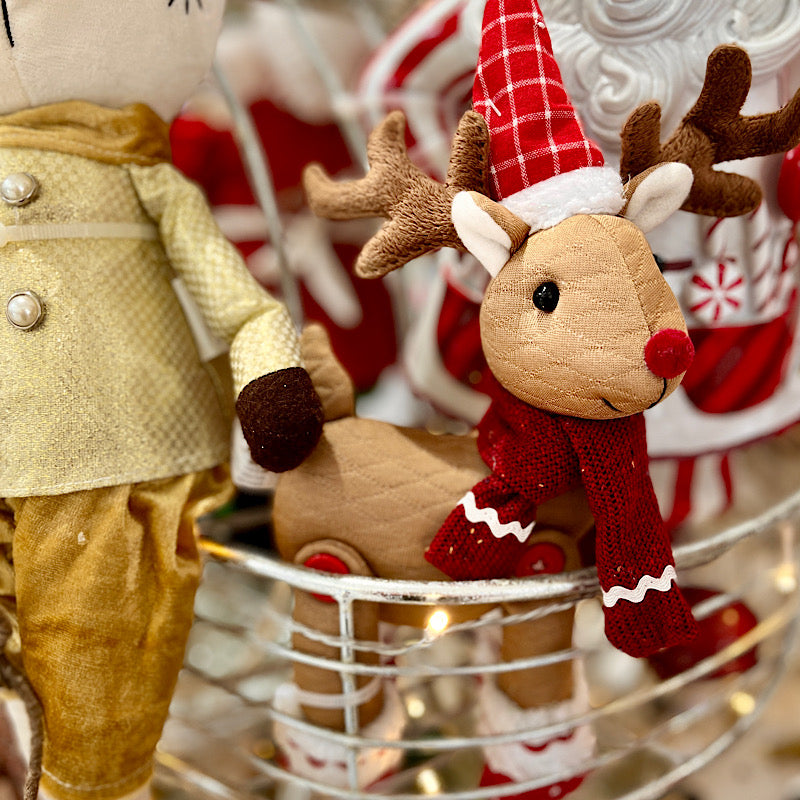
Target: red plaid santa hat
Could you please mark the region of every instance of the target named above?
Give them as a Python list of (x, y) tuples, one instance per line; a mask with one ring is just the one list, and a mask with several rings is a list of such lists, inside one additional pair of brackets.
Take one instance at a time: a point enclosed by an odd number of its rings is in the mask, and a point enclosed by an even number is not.
[(473, 90), (473, 106), (488, 122), (491, 146), (490, 165), (495, 198), (530, 225), (534, 231), (550, 227), (571, 216), (581, 213), (618, 213), (623, 205), (621, 180), (615, 170), (605, 166), (601, 152), (584, 134), (565, 89), (542, 14), (535, 0), (487, 0), (484, 13), (481, 45)]

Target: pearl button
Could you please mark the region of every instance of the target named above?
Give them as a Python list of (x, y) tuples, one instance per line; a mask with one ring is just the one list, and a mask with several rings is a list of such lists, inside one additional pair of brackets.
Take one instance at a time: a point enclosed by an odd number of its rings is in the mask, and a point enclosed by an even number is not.
[(29, 330), (37, 326), (41, 321), (44, 315), (44, 304), (34, 292), (28, 291), (14, 294), (8, 301), (6, 308), (6, 316), (11, 325), (22, 330)]
[(33, 176), (27, 173), (15, 173), (6, 177), (0, 184), (0, 196), (7, 204), (17, 206), (22, 206), (33, 200), (36, 195), (39, 188), (39, 183)]

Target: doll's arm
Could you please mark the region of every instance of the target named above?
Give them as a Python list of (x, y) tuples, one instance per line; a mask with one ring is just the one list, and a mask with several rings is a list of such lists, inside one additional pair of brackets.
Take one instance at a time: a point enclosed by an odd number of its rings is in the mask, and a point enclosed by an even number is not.
[(248, 444), (257, 463), (275, 472), (296, 467), (315, 446), (321, 432), (322, 412), (319, 400), (301, 363), (298, 339), (293, 325), (284, 306), (268, 294), (251, 276), (237, 250), (222, 234), (216, 224), (201, 190), (167, 163), (151, 167), (129, 166), (130, 175), (144, 209), (156, 222), (168, 259), (194, 298), (210, 329), (230, 346), (230, 358), (237, 400), (237, 409)]

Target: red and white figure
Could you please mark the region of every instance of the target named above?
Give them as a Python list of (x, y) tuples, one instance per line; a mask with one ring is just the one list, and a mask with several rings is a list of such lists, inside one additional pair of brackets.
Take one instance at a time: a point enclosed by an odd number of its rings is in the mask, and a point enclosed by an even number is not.
[(476, 54), (465, 30), (466, 22), (463, 14), (467, 0), (440, 0), (424, 4), (407, 18), (372, 56), (360, 79), (357, 94), (357, 105), (363, 110), (369, 127), (375, 126), (390, 110), (401, 109), (406, 117), (409, 152), (413, 160), (438, 179), (444, 178), (449, 156), (451, 138), (462, 113), (470, 106)]
[[(653, 250), (666, 264), (665, 274), (686, 315), (697, 354), (680, 388), (663, 404), (647, 412), (651, 473), (665, 517), (671, 525), (714, 517), (734, 501), (741, 482), (748, 480), (736, 452), (739, 447), (777, 433), (800, 420), (800, 355), (796, 296), (800, 280), (794, 232), (800, 206), (800, 184), (796, 151), (785, 158), (774, 156), (737, 162), (731, 168), (759, 181), (766, 199), (750, 216), (708, 221), (681, 212), (647, 235)], [(715, 45), (732, 40), (746, 47), (753, 65), (753, 85), (742, 113), (753, 114), (783, 106), (800, 76), (800, 2), (737, 0), (722, 4), (687, 4), (679, 0), (644, 0), (635, 6), (616, 0), (541, 0), (567, 87), (589, 135), (598, 142), (610, 163), (618, 157), (617, 133), (633, 106), (653, 97), (661, 103), (664, 131), (683, 116), (699, 86), (703, 62)]]
[[(697, 356), (680, 390), (648, 413), (648, 447), (656, 462), (653, 476), (663, 509), (674, 500), (680, 512), (666, 517), (704, 519), (731, 504), (739, 479), (735, 449), (785, 429), (800, 419), (800, 348), (797, 342), (798, 245), (792, 228), (800, 219), (800, 147), (783, 160), (777, 156), (737, 162), (732, 168), (758, 180), (765, 192), (765, 203), (750, 217), (727, 219), (719, 225), (713, 243), (707, 237), (710, 222), (682, 212), (648, 235), (654, 252), (668, 264), (665, 274), (689, 319)], [(718, 44), (734, 40), (746, 47), (753, 63), (753, 88), (743, 111), (750, 114), (781, 107), (800, 78), (800, 0), (734, 0), (730, 3), (687, 4), (681, 0), (643, 0), (634, 6), (621, 0), (541, 0), (554, 50), (567, 89), (587, 134), (599, 145), (609, 165), (618, 159), (618, 134), (629, 113), (638, 103), (658, 98), (663, 110), (663, 130), (671, 129), (682, 117), (699, 88), (706, 56)], [(463, 77), (465, 62), (477, 60), (483, 0), (442, 0), (424, 5), (413, 17), (415, 24), (393, 36), (369, 64), (362, 85), (369, 83), (373, 99), (385, 87), (387, 96), (413, 102), (408, 127), (419, 144), (428, 132), (440, 143), (449, 140), (453, 115), (441, 110), (453, 101), (448, 88)], [(465, 329), (478, 324), (467, 293), (461, 292), (449, 266), (430, 295), (413, 335), (415, 369), (408, 372), (417, 389), (440, 407), (475, 424), (485, 408), (481, 375), (477, 338)], [(729, 299), (744, 299), (739, 309), (723, 301), (717, 323), (693, 315), (689, 307), (701, 301), (689, 283), (698, 270), (712, 288), (719, 281), (706, 278), (704, 268), (716, 269), (723, 262)], [(458, 21), (449, 23), (449, 36), (429, 21), (458, 13)], [(408, 77), (416, 72), (424, 77), (407, 93)], [(735, 285), (732, 269), (740, 272), (744, 284)], [(416, 67), (401, 74), (399, 65), (414, 62)], [(455, 259), (443, 256), (442, 263), (449, 265)], [(696, 464), (687, 480), (689, 462)]]
[(698, 357), (681, 388), (696, 410), (705, 414), (723, 415), (750, 409), (768, 401), (779, 391), (794, 350), (797, 282), (797, 248), (789, 220), (773, 221), (767, 205), (763, 204), (742, 221), (732, 218), (711, 220), (703, 234), (703, 249), (685, 269), (679, 269), (670, 277), (674, 288), (679, 281), (682, 287), (681, 297)]

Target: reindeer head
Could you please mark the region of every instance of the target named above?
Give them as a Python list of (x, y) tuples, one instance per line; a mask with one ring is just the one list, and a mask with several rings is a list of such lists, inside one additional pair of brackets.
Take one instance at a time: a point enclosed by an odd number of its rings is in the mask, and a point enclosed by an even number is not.
[[(465, 245), (494, 275), (483, 300), (480, 315), (483, 350), (493, 374), (506, 389), (529, 404), (559, 414), (598, 419), (630, 415), (655, 405), (675, 389), (694, 352), (677, 302), (660, 272), (641, 229), (632, 220), (610, 215), (576, 214), (549, 228), (533, 232), (507, 209), (476, 193), (457, 194), (453, 206), (454, 225)], [(664, 212), (679, 207), (691, 185), (691, 171), (681, 165), (665, 165), (649, 177), (660, 189), (646, 201), (641, 196), (653, 188), (649, 182), (641, 182), (626, 209), (634, 205), (652, 214), (652, 204), (658, 204)], [(664, 190), (672, 194), (671, 204), (665, 201)]]
[(726, 215), (746, 213), (760, 197), (746, 179), (711, 169), (720, 160), (785, 150), (800, 133), (800, 92), (782, 112), (750, 119), (738, 115), (750, 84), (749, 58), (736, 46), (724, 46), (712, 52), (701, 97), (663, 149), (659, 145), (657, 104), (637, 108), (623, 132), (623, 175), (629, 179), (619, 199), (620, 215), (579, 213), (535, 231), (506, 207), (486, 197), (488, 134), (482, 116), (466, 112), (456, 133), (446, 183), (438, 184), (412, 165), (405, 152), (403, 115), (394, 111), (374, 132), (369, 143), (370, 172), (363, 180), (334, 184), (318, 166), (307, 169), (305, 186), (314, 212), (334, 219), (384, 215), (389, 220), (362, 251), (355, 270), (364, 277), (378, 277), (422, 254), (446, 245), (471, 252), (493, 276), (481, 307), (481, 339), (489, 366), (502, 385), (521, 400), (546, 411), (578, 417), (602, 419), (639, 413), (661, 401), (676, 388), (694, 353), (676, 300), (658, 268), (644, 235), (680, 207), (703, 214)]

